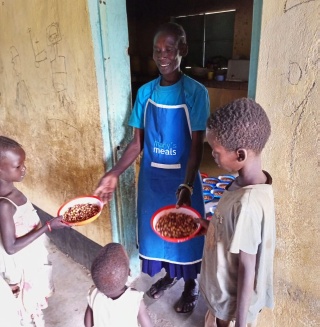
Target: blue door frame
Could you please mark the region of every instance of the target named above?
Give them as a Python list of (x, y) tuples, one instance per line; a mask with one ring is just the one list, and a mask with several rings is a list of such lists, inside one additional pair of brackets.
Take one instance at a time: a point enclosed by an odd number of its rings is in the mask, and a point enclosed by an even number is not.
[(253, 5), (252, 33), (251, 40), (251, 44), (250, 63), (249, 70), (248, 93), (248, 97), (254, 99), (256, 95), (256, 88), (258, 69), (259, 48), (260, 46), (261, 24), (263, 0), (254, 0)]
[[(106, 169), (110, 169), (121, 156), (127, 144), (132, 138), (131, 129), (126, 126), (131, 108), (131, 85), (130, 62), (128, 52), (129, 45), (126, 6), (126, 0), (88, 1), (88, 5), (95, 59), (100, 111), (101, 128), (103, 141)], [(125, 246), (129, 254), (132, 274), (139, 271), (139, 260), (137, 260), (136, 233), (136, 208), (135, 173), (133, 165), (127, 169), (121, 176), (113, 200), (109, 202), (112, 231), (112, 240)]]

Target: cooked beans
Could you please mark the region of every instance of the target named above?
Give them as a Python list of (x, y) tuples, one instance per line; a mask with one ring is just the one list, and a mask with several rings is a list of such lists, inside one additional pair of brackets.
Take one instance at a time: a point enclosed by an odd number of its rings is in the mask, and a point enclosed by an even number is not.
[(210, 195), (204, 195), (204, 199), (205, 201), (213, 199), (212, 198), (212, 196)]
[(63, 215), (63, 220), (67, 222), (73, 223), (83, 221), (91, 218), (97, 214), (100, 210), (100, 206), (93, 204), (76, 204), (68, 209)]
[(186, 237), (193, 233), (197, 229), (197, 225), (194, 221), (193, 217), (189, 215), (181, 213), (175, 213), (171, 212), (160, 217), (156, 225), (156, 230), (162, 235), (166, 237), (175, 238), (181, 238)]
[(226, 189), (226, 186), (229, 184), (219, 184), (219, 188)]
[(213, 179), (207, 179), (206, 178), (205, 183), (213, 185), (216, 185), (218, 181)]
[(232, 182), (234, 179), (227, 177), (220, 177), (220, 180), (224, 182)]

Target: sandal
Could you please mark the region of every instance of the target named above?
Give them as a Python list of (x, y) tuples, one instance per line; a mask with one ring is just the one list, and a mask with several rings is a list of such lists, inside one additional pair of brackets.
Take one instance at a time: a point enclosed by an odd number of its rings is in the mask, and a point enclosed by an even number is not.
[(159, 299), (164, 293), (164, 291), (170, 288), (177, 282), (177, 278), (175, 278), (171, 279), (166, 276), (164, 277), (159, 279), (156, 283), (152, 284), (150, 288), (146, 293), (148, 296), (154, 299)]
[(194, 286), (190, 288), (186, 287), (181, 295), (180, 299), (176, 302), (175, 308), (176, 312), (181, 313), (188, 313), (193, 311), (197, 304), (199, 296), (199, 290), (198, 283), (195, 279), (195, 284)]

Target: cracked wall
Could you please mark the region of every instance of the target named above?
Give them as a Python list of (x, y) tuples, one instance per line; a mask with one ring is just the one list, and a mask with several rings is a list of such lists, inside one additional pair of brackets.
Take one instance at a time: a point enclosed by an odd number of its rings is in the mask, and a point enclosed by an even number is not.
[(277, 219), (277, 242), (275, 266), (275, 282), (276, 304), (274, 310), (264, 310), (261, 319), (261, 326), (319, 326), (320, 292), (320, 269), (319, 260), (320, 256), (319, 227), (319, 198), (318, 137), (319, 115), (318, 107), (319, 101), (318, 73), (319, 57), (319, 21), (316, 13), (319, 12), (319, 1), (288, 0), (284, 1), (271, 0), (264, 2), (263, 9), (256, 99), (266, 110), (272, 122), (272, 134), (264, 153), (264, 168), (270, 172), (274, 179), (274, 185)]
[[(27, 155), (27, 175), (23, 182), (16, 185), (30, 198), (33, 203), (54, 217), (60, 206), (73, 197), (92, 193), (103, 173), (104, 166), (99, 103), (91, 31), (86, 0), (68, 2), (63, 0), (33, 1), (14, 0), (0, 2), (0, 42), (1, 46), (0, 59), (0, 122), (1, 134), (14, 138), (23, 145)], [(111, 237), (111, 227), (107, 209), (103, 213), (103, 218), (85, 227), (74, 227), (81, 233), (101, 244), (105, 244)]]

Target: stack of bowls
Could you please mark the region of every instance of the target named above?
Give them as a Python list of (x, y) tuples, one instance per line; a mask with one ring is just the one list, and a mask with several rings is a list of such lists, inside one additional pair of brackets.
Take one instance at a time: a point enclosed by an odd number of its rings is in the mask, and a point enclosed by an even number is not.
[(210, 204), (209, 211), (209, 213), (207, 215), (207, 220), (211, 220), (212, 216), (213, 216), (217, 206), (217, 203), (213, 202)]
[(219, 175), (218, 178), (219, 182), (216, 183), (216, 185), (215, 189), (211, 191), (214, 196), (216, 199), (220, 199), (227, 186), (233, 181), (235, 180), (235, 176), (231, 175)]
[(223, 183), (227, 183), (229, 184), (233, 181), (234, 181), (236, 177), (232, 175), (220, 175), (222, 176), (218, 176), (219, 181)]
[(233, 181), (235, 180), (235, 176), (231, 175), (221, 175), (217, 177), (205, 177), (202, 179), (203, 185), (203, 194), (205, 203), (207, 203), (217, 199), (220, 199), (227, 186)]
[(206, 177), (204, 178), (203, 179), (203, 195), (205, 203), (206, 203), (210, 202), (214, 200), (214, 196), (212, 193), (212, 192), (215, 188), (217, 183), (219, 182), (218, 178), (214, 177)]

